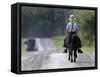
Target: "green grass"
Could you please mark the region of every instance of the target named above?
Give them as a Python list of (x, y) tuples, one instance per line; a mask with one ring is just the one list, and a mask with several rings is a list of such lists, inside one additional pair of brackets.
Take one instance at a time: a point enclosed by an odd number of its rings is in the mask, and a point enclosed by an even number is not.
[(24, 42), (22, 38), (21, 43), (21, 52), (22, 56), (26, 54), (26, 50), (24, 46)]
[[(57, 51), (59, 52), (63, 52), (64, 50), (63, 45), (65, 36), (56, 36), (52, 38), (55, 46), (57, 47)], [(95, 51), (95, 46), (94, 45), (88, 46), (90, 45), (84, 45), (81, 49), (85, 52), (91, 52)]]
[(62, 52), (64, 51), (63, 45), (64, 41), (64, 36), (57, 36), (52, 38), (55, 46), (57, 47), (57, 51)]
[(82, 50), (85, 52), (94, 52), (95, 51), (95, 47), (93, 46), (89, 46), (91, 47), (82, 47)]

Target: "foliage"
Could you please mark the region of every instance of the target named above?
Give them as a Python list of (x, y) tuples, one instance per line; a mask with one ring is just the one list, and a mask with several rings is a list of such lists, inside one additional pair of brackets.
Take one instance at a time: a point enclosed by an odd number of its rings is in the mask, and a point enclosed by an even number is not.
[(22, 9), (21, 13), (22, 15), (22, 37), (50, 37), (60, 35), (64, 35), (65, 33), (65, 31), (66, 23), (64, 22), (65, 20), (69, 15), (71, 11), (71, 9), (65, 9), (53, 8), (37, 7), (27, 7), (23, 6)]
[[(61, 45), (57, 47), (64, 46), (63, 45), (64, 36), (66, 35), (65, 28), (66, 30), (66, 26), (69, 21), (68, 19), (70, 14), (74, 14), (76, 18), (76, 20), (79, 26), (79, 37), (80, 37), (82, 41), (82, 45), (85, 47), (92, 46), (90, 47), (95, 46), (95, 25), (96, 27), (95, 22), (95, 10), (91, 10), (77, 9), (69, 9), (55, 8), (37, 7), (30, 7), (22, 6), (21, 15), (21, 27), (22, 31), (21, 29), (22, 38), (27, 38), (32, 37), (30, 38), (36, 37), (34, 38), (39, 37), (39, 38), (44, 37), (50, 37), (51, 39), (51, 37), (56, 41), (54, 41), (56, 45)], [(62, 49), (62, 47), (61, 48)]]
[(93, 45), (95, 41), (95, 25), (96, 27), (95, 22), (95, 11), (93, 10), (73, 10), (73, 12), (77, 19), (77, 21), (79, 25), (79, 30), (80, 28), (79, 33), (81, 38), (83, 42), (83, 46), (85, 42), (85, 45), (88, 40), (88, 43), (86, 44), (91, 45)]

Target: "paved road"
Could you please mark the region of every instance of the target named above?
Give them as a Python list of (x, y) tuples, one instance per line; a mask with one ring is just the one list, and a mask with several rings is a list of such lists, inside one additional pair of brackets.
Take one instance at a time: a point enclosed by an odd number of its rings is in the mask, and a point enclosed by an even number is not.
[[(26, 52), (28, 53), (24, 56), (22, 56), (21, 61), (22, 67), (21, 65), (22, 70), (35, 70), (40, 69), (43, 63), (43, 60), (49, 55), (53, 53), (56, 53), (56, 49), (51, 39), (47, 38), (43, 39), (45, 38), (38, 39), (37, 37), (36, 40), (36, 44), (38, 47), (38, 51), (36, 51)], [(25, 40), (26, 40), (26, 39), (25, 38)]]
[(67, 55), (69, 54), (63, 53), (58, 53), (56, 52), (56, 48), (55, 48), (51, 39), (47, 38), (43, 39), (37, 39), (37, 46), (39, 46), (39, 50), (35, 52), (28, 52), (27, 55), (22, 57), (22, 70), (36, 70), (45, 69), (49, 69), (64, 68), (69, 68), (82, 67), (86, 67), (93, 66), (95, 65), (94, 54), (95, 53), (88, 53), (78, 54), (77, 62), (76, 63), (72, 63), (68, 61), (68, 57)]
[(70, 63), (72, 62), (68, 61), (68, 56), (67, 55), (69, 54), (61, 53), (55, 53), (50, 55), (49, 56), (49, 57), (45, 59), (42, 65), (41, 69), (49, 69), (62, 68), (71, 68), (80, 67), (84, 67), (95, 66), (95, 61), (89, 56), (87, 55), (91, 53), (88, 53), (78, 54), (78, 57), (76, 62), (74, 63)]

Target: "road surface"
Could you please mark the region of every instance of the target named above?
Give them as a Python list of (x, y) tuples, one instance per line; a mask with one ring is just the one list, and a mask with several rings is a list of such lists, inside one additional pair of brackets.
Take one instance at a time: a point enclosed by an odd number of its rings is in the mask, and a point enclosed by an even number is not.
[(39, 50), (34, 52), (35, 51), (29, 52), (27, 52), (27, 55), (23, 56), (22, 55), (21, 61), (22, 67), (21, 65), (22, 70), (34, 70), (49, 69), (54, 69), (65, 68), (69, 68), (82, 67), (86, 67), (95, 66), (94, 52), (92, 53), (88, 53), (78, 54), (78, 57), (76, 63), (72, 63), (69, 61), (68, 60), (68, 53), (57, 53), (56, 49), (51, 39), (47, 38), (44, 39), (44, 38), (40, 39), (36, 39), (37, 45)]

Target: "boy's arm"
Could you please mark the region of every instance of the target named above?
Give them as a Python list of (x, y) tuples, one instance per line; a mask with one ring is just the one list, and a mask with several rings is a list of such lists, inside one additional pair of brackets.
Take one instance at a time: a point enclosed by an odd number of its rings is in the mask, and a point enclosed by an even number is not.
[(66, 35), (68, 32), (69, 28), (69, 24), (67, 24), (66, 29)]

